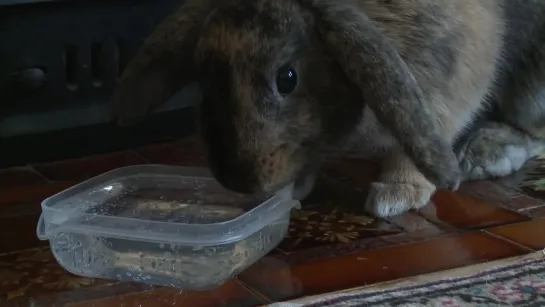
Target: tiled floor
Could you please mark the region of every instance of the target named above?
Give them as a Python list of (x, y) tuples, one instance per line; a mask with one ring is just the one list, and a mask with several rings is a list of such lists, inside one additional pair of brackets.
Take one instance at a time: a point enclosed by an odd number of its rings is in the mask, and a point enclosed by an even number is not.
[(278, 248), (233, 280), (210, 292), (194, 292), (101, 280), (91, 280), (70, 275), (57, 265), (46, 245), (36, 238), (35, 229), (40, 210), (39, 204), (41, 200), (82, 180), (120, 166), (143, 163), (158, 163), (202, 166), (206, 164), (194, 139), (190, 138), (167, 143), (147, 146), (128, 151), (64, 161), (0, 170), (0, 306), (64, 306), (188, 306), (192, 307), (233, 306), (254, 306), (309, 295), (339, 290), (528, 253), (545, 247), (545, 178), (545, 160), (531, 161), (521, 172), (494, 182), (465, 183), (457, 193), (439, 191), (430, 204), (418, 212), (411, 212), (391, 219), (376, 219), (363, 214), (361, 209), (369, 182), (377, 172), (372, 163), (355, 159), (330, 162), (324, 170), (315, 191), (303, 204), (302, 210), (294, 211), (288, 235)]

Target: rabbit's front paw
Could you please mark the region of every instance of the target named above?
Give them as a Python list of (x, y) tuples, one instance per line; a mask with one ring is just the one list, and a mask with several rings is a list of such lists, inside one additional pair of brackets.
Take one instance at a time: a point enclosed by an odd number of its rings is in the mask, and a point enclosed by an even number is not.
[(365, 210), (372, 215), (379, 217), (385, 217), (399, 215), (411, 209), (417, 209), (427, 205), (432, 195), (435, 191), (435, 187), (430, 184), (387, 183), (375, 182), (371, 184), (371, 185), (365, 206)]

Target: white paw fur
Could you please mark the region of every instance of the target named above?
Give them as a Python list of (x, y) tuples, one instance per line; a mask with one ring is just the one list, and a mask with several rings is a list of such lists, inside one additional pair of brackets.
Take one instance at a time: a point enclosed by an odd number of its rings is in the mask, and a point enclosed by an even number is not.
[(365, 206), (366, 211), (374, 216), (383, 217), (398, 215), (412, 209), (417, 209), (427, 205), (432, 195), (435, 191), (435, 187), (430, 184), (423, 184), (391, 183), (386, 183), (374, 182), (371, 185)]

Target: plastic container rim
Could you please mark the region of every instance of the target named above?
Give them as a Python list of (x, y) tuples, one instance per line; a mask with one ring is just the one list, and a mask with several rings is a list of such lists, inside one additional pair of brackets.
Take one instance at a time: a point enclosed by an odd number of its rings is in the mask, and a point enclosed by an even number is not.
[[(50, 207), (50, 205), (74, 195), (98, 184), (107, 182), (116, 178), (126, 178), (138, 175), (181, 176), (189, 179), (214, 180), (209, 170), (205, 168), (188, 167), (153, 164), (145, 164), (121, 167), (99, 175), (73, 186), (45, 199), (41, 204), (42, 210), (37, 227), (37, 235), (40, 240), (47, 240), (59, 233), (72, 233), (105, 236), (135, 240), (145, 240), (150, 242), (208, 245), (225, 244), (241, 240), (249, 236), (279, 219), (285, 213), (295, 207), (299, 207), (299, 201), (291, 199), (292, 185), (285, 187), (256, 207), (233, 219), (217, 223), (203, 224), (189, 224), (170, 222), (152, 221), (126, 217), (103, 216), (81, 212), (60, 224), (48, 223), (57, 226), (52, 230), (46, 229), (45, 211), (51, 215), (67, 214), (63, 210)], [(83, 218), (87, 216), (106, 221), (110, 220), (130, 222), (135, 224), (161, 226), (185, 230), (193, 233), (201, 231), (208, 232), (208, 237), (183, 236), (179, 233), (166, 233), (160, 232), (118, 229), (108, 227), (67, 223), (77, 218)], [(235, 228), (232, 226), (238, 226), (237, 230), (226, 234), (218, 234), (215, 239), (211, 233), (214, 228)], [(275, 207), (274, 214), (265, 214), (270, 207)]]

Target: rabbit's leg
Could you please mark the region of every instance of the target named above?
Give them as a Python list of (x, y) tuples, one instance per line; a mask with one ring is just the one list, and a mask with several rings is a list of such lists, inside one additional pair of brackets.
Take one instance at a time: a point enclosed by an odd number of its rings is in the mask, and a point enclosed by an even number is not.
[(519, 170), (527, 160), (538, 154), (545, 149), (545, 143), (543, 138), (535, 137), (523, 130), (520, 130), (506, 123), (500, 122), (487, 122), (472, 133), (468, 137), (457, 151), (461, 169), (466, 180), (478, 180), (504, 176), (508, 175)]
[(412, 209), (417, 209), (424, 206), (428, 203), (431, 196), (435, 191), (436, 187), (426, 179), (413, 163), (411, 159), (405, 154), (403, 150), (398, 148), (393, 150), (386, 156), (382, 162), (382, 169), (379, 181), (371, 184), (365, 207), (366, 211), (371, 214), (382, 217), (397, 215)]
[(545, 150), (545, 40), (534, 44), (534, 49), (524, 57), (518, 59), (511, 74), (506, 77), (500, 86), (496, 96), (498, 108), (498, 122), (488, 122), (472, 132), (457, 151), (458, 158), (465, 178), (474, 180), (497, 177), (508, 175), (520, 169), (527, 160)]

